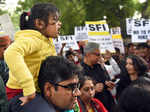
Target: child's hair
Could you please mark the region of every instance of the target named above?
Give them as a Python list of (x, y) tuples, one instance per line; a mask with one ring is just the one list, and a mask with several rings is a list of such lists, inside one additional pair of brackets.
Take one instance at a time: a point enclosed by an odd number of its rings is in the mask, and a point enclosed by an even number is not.
[(47, 27), (48, 23), (48, 21), (50, 16), (55, 16), (57, 12), (59, 13), (58, 7), (57, 9), (56, 6), (52, 4), (48, 3), (37, 3), (39, 4), (35, 4), (31, 9), (31, 12), (23, 12), (20, 17), (20, 29), (23, 30), (28, 29), (32, 29), (36, 30), (34, 22), (35, 24), (35, 19), (39, 19), (44, 21)]

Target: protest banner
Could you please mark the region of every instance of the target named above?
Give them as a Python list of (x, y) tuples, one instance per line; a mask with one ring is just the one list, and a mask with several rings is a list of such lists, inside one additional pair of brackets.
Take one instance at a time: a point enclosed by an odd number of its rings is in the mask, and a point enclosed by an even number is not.
[(132, 38), (131, 39), (132, 43), (141, 43), (146, 42), (149, 38), (150, 40), (150, 19), (142, 19), (144, 18), (138, 19), (131, 19), (130, 17), (130, 24), (131, 34)]
[(14, 40), (14, 36), (15, 30), (10, 18), (8, 14), (3, 14), (5, 15), (1, 15), (0, 18), (0, 32), (4, 32), (4, 34), (9, 36), (12, 41)]
[(124, 54), (125, 53), (123, 41), (121, 34), (121, 30), (120, 27), (113, 27), (112, 29), (111, 27), (110, 33), (111, 31), (112, 39), (114, 47), (116, 47), (120, 49), (120, 52)]
[(87, 32), (89, 40), (88, 41), (96, 42), (100, 44), (100, 47), (101, 53), (105, 53), (105, 50), (108, 50), (112, 52), (115, 52), (113, 44), (111, 34), (110, 36), (108, 25), (105, 20), (101, 20), (103, 21), (86, 21), (85, 23), (87, 28)]
[(132, 35), (132, 23), (133, 19), (131, 18), (126, 18), (126, 31), (128, 35)]
[(75, 37), (76, 41), (83, 41), (88, 40), (87, 30), (85, 26), (77, 26), (79, 27), (75, 27), (74, 33), (75, 31)]
[(75, 39), (75, 36), (73, 35), (67, 35), (63, 36), (59, 36), (57, 39), (53, 39), (55, 40), (53, 41), (55, 45), (55, 47), (57, 50), (55, 51), (60, 52), (60, 50), (62, 46), (63, 43), (67, 43), (66, 44), (63, 50), (64, 51), (66, 51), (70, 49), (71, 48), (74, 50), (78, 50), (79, 48), (79, 47)]

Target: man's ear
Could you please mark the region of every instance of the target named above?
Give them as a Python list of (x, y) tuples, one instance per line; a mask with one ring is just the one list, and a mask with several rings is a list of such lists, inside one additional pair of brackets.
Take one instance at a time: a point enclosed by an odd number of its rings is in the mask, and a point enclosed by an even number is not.
[(35, 27), (40, 30), (44, 28), (45, 26), (45, 25), (44, 21), (39, 19), (35, 19)]
[(49, 97), (53, 95), (54, 89), (53, 85), (48, 82), (46, 82), (44, 86), (44, 95), (45, 97)]

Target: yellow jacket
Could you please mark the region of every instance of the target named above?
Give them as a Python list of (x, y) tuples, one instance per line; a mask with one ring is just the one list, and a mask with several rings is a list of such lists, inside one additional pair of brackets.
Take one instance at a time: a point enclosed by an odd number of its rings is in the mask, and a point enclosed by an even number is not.
[(6, 49), (4, 54), (4, 58), (9, 68), (9, 79), (7, 83), (7, 85), (9, 88), (16, 89), (23, 89), (23, 92), (24, 96), (30, 95), (31, 94), (35, 92), (38, 87), (37, 81), (41, 63), (47, 56), (52, 56), (56, 55), (56, 53), (55, 48), (51, 37), (49, 39), (44, 36), (39, 32), (34, 30), (23, 30), (21, 31), (16, 32), (15, 37), (15, 41)]

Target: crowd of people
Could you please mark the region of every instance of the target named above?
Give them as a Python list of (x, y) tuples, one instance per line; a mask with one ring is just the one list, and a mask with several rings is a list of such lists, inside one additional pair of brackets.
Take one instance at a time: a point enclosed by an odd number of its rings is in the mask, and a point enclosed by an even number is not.
[(59, 10), (55, 5), (48, 3), (41, 3), (33, 5), (30, 12), (23, 12), (20, 18), (20, 31), (16, 32), (13, 43), (8, 37), (0, 37), (0, 108), (0, 112), (76, 112), (150, 112), (150, 89), (149, 91), (150, 83), (150, 43), (149, 39), (146, 43), (135, 44), (131, 43), (125, 46), (125, 53), (121, 54), (119, 48), (115, 48), (116, 53), (111, 53), (108, 48), (105, 53), (101, 53), (99, 44), (94, 42), (88, 42), (80, 41), (78, 42), (79, 50), (74, 50), (71, 48), (67, 51), (63, 51), (66, 44), (63, 44), (60, 53), (56, 53), (55, 47), (53, 43), (53, 38), (57, 38), (59, 34), (59, 30), (61, 27), (61, 23), (59, 20)]

